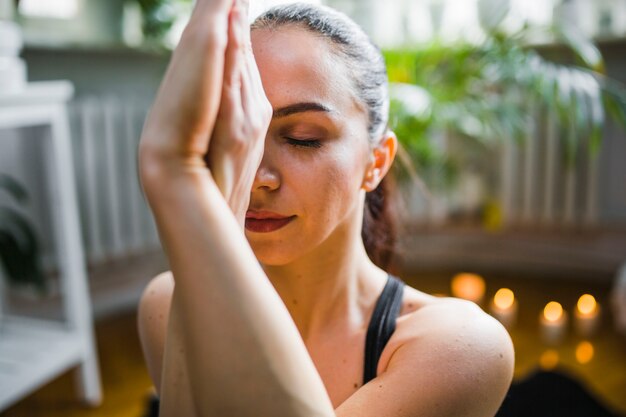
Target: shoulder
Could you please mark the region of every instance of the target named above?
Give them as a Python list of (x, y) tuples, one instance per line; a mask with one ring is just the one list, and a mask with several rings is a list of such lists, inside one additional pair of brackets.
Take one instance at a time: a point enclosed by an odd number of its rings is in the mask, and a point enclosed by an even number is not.
[(156, 388), (160, 386), (161, 367), (167, 330), (167, 324), (172, 296), (174, 288), (174, 280), (171, 271), (166, 271), (152, 278), (144, 290), (139, 303), (137, 317), (137, 327), (144, 356), (149, 373)]
[[(419, 388), (424, 394), (449, 412), (440, 415), (494, 415), (508, 391), (513, 375), (514, 363), (513, 344), (507, 331), (499, 322), (483, 311), (475, 304), (461, 299), (432, 297), (421, 293), (422, 301), (418, 307), (398, 318), (397, 328), (381, 358), (383, 369), (379, 369), (382, 375), (387, 374), (392, 379), (394, 374), (397, 382), (413, 384), (419, 381), (425, 385)], [(408, 299), (412, 297), (409, 290)]]
[(151, 299), (157, 298), (165, 296), (170, 296), (173, 290), (174, 284), (174, 278), (172, 272), (168, 270), (158, 274), (151, 279), (146, 287), (143, 292), (142, 298)]
[[(401, 345), (407, 345), (414, 349), (443, 352), (461, 360), (463, 365), (473, 369), (481, 366), (486, 367), (493, 367), (508, 374), (512, 374), (514, 359), (513, 345), (507, 330), (494, 318), (485, 312), (473, 302), (451, 297), (437, 297), (427, 296), (428, 298), (414, 309), (398, 319), (395, 344), (397, 348)], [(469, 361), (476, 358), (477, 362)]]
[(138, 318), (140, 325), (150, 323), (151, 313), (157, 312), (169, 307), (174, 287), (174, 280), (171, 271), (165, 271), (153, 277), (143, 291), (140, 299), (138, 311)]

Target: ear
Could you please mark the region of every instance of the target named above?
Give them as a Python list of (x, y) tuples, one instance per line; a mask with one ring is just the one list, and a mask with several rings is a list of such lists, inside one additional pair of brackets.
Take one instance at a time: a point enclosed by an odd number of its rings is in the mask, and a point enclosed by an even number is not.
[(387, 130), (379, 145), (372, 149), (370, 155), (370, 162), (366, 171), (361, 188), (368, 192), (373, 191), (377, 187), (389, 170), (394, 160), (398, 146), (397, 138), (394, 132)]

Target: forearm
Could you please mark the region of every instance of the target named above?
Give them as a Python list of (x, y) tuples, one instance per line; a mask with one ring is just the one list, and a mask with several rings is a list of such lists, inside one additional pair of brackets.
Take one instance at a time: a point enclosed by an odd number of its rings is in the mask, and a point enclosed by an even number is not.
[(187, 369), (186, 348), (182, 337), (184, 320), (182, 320), (178, 301), (172, 301), (179, 298), (175, 288), (170, 305), (166, 336), (164, 342), (164, 348), (159, 390), (159, 410), (161, 416), (198, 416), (195, 406), (191, 386)]
[(258, 263), (241, 229), (215, 184), (208, 173), (204, 175), (165, 175), (157, 181), (144, 185), (176, 283), (175, 297), (171, 307), (180, 313), (180, 323), (188, 375), (196, 408), (200, 415), (227, 415), (334, 416), (328, 395), (289, 313)]

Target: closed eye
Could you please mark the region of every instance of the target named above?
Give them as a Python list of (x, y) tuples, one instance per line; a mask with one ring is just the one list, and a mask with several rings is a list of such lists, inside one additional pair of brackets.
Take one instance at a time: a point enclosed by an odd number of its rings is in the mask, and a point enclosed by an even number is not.
[(285, 137), (286, 141), (291, 145), (298, 147), (313, 148), (320, 148), (322, 145), (320, 140), (314, 139), (297, 139), (289, 137)]

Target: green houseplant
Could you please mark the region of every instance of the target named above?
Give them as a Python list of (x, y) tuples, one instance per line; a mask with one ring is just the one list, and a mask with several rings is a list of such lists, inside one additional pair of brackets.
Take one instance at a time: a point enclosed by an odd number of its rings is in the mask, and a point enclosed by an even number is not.
[[(507, 2), (501, 2), (501, 7), (488, 15), (489, 21), (481, 21), (485, 37), (480, 43), (458, 42), (448, 45), (437, 38), (425, 45), (412, 45), (385, 51), (390, 81), (402, 87), (392, 88), (391, 117), (390, 122), (420, 175), (431, 189), (444, 189), (454, 184), (458, 176), (459, 162), (437, 147), (433, 137), (443, 134), (454, 137), (470, 145), (488, 151), (505, 141), (523, 142), (532, 118), (550, 113), (557, 121), (564, 145), (564, 165), (572, 165), (583, 142), (594, 155), (598, 151), (603, 127), (608, 114), (622, 126), (626, 125), (626, 93), (622, 85), (606, 77), (604, 61), (597, 47), (571, 26), (538, 27), (527, 24), (510, 34), (501, 25), (508, 12)], [(537, 35), (550, 38), (562, 46), (560, 55), (554, 60), (549, 60), (541, 50), (531, 46)], [(414, 105), (416, 100), (423, 104)]]
[[(48, 289), (47, 283), (41, 263), (39, 240), (31, 223), (22, 213), (4, 204), (0, 209), (0, 264), (3, 268), (9, 285), (21, 287), (34, 287), (39, 294), (45, 294)], [(19, 204), (24, 205), (28, 200), (28, 195), (23, 186), (11, 177), (5, 174), (0, 174), (0, 190), (5, 192)]]

